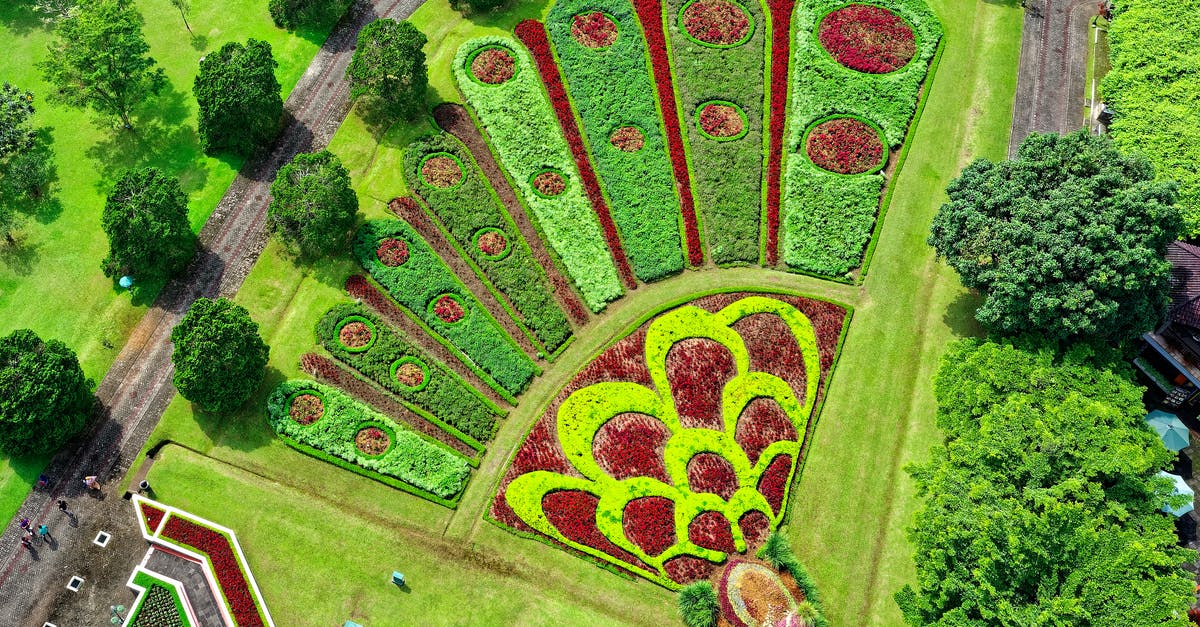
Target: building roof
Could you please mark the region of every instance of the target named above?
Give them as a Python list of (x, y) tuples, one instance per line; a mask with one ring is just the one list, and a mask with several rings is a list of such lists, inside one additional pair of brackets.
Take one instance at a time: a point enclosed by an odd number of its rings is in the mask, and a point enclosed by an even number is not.
[(1200, 247), (1182, 242), (1174, 242), (1168, 245), (1167, 258), (1171, 264), (1169, 321), (1200, 329)]

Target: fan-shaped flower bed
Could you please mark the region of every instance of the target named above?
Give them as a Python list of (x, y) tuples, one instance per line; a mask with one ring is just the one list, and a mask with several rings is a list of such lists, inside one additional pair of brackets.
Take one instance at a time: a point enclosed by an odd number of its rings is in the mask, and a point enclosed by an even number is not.
[(625, 126), (615, 130), (610, 137), (610, 143), (619, 150), (625, 152), (635, 152), (639, 150), (644, 146), (645, 138), (641, 130), (633, 126)]
[(423, 181), (428, 185), (438, 188), (452, 188), (459, 184), (463, 178), (462, 166), (456, 158), (448, 154), (435, 154), (426, 157), (422, 163), (421, 172)]
[(452, 324), (461, 321), (465, 316), (465, 310), (457, 297), (451, 294), (444, 294), (434, 300), (431, 307), (434, 315), (440, 320), (447, 324)]
[(352, 316), (343, 320), (338, 330), (338, 338), (343, 348), (351, 352), (363, 352), (370, 348), (374, 341), (376, 335), (371, 321), (360, 316)]
[(359, 430), (355, 437), (355, 445), (358, 450), (365, 455), (371, 457), (376, 457), (384, 454), (389, 448), (391, 443), (391, 439), (387, 433), (381, 428), (374, 426), (370, 426)]
[(743, 137), (747, 131), (747, 122), (745, 114), (740, 107), (733, 103), (721, 101), (713, 101), (699, 106), (697, 110), (697, 124), (702, 133), (708, 138), (721, 141), (728, 141)]
[(394, 238), (385, 238), (379, 242), (376, 252), (376, 256), (382, 264), (388, 267), (398, 267), (404, 264), (409, 258), (409, 251), (407, 243), (402, 240)]
[(865, 73), (879, 74), (892, 72), (908, 64), (916, 53), (915, 34), (907, 22), (893, 11), (873, 5), (853, 4), (829, 13), (821, 22), (818, 28), (818, 38), (822, 47), (839, 63), (848, 68)]
[(616, 40), (618, 33), (617, 25), (603, 12), (594, 12), (577, 14), (572, 20), (571, 27), (571, 35), (578, 43), (585, 47), (594, 49), (605, 48), (612, 45)]
[(533, 189), (539, 194), (544, 197), (554, 197), (562, 194), (566, 187), (566, 183), (561, 174), (553, 171), (544, 171), (534, 176), (531, 182)]
[(483, 48), (475, 53), (470, 59), (470, 73), (473, 78), (484, 84), (494, 85), (503, 83), (511, 79), (516, 74), (516, 62), (512, 53), (503, 47), (492, 45)]
[(393, 371), (393, 377), (397, 383), (414, 391), (422, 389), (426, 384), (429, 378), (429, 371), (428, 366), (413, 358), (404, 358), (394, 363), (392, 367)]
[(752, 30), (752, 23), (749, 15), (743, 7), (729, 0), (695, 0), (684, 7), (680, 13), (680, 23), (683, 29), (690, 37), (703, 44), (720, 47), (730, 47), (745, 43), (750, 37)]
[(509, 253), (509, 244), (503, 232), (498, 229), (493, 228), (489, 228), (480, 231), (476, 237), (476, 246), (485, 258), (492, 260), (498, 260), (503, 258)]
[(324, 414), (324, 405), (322, 400), (318, 396), (311, 394), (299, 394), (292, 399), (289, 411), (289, 415), (296, 423), (306, 426), (314, 423)]
[(856, 118), (844, 117), (820, 122), (811, 128), (804, 141), (806, 153), (815, 165), (825, 170), (841, 174), (857, 174), (876, 171), (884, 165), (886, 151), (885, 146), (876, 128)]

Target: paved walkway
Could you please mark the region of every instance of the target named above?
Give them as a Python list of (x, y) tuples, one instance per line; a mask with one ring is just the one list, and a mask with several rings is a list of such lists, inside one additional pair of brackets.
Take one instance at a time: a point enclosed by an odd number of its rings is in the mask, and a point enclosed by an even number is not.
[(1096, 12), (1097, 0), (1027, 0), (1009, 153), (1014, 154), (1024, 138), (1033, 131), (1066, 133), (1084, 127), (1087, 38), (1089, 20)]
[[(270, 152), (247, 162), (199, 234), (202, 248), (184, 276), (168, 284), (138, 325), (96, 392), (101, 407), (91, 429), (52, 460), (46, 472), (52, 479), (49, 489), (32, 491), (17, 515), (48, 524), (58, 538), (57, 544), (37, 550), (37, 558), (20, 546), (16, 523), (8, 524), (0, 536), (0, 626), (41, 626), (45, 620), (61, 626), (107, 623), (108, 606), (133, 598), (123, 583), (144, 554), (145, 544), (137, 530), (130, 504), (117, 493), (117, 486), (173, 396), (170, 331), (196, 297), (232, 296), (242, 284), (265, 244), (264, 224), (274, 172), (298, 153), (325, 146), (350, 110), (345, 75), (359, 29), (377, 17), (406, 18), (423, 0), (358, 0), (325, 43), (285, 103), (285, 127)], [(85, 495), (81, 477), (97, 474), (106, 485), (100, 495)], [(67, 498), (76, 515), (74, 528), (56, 509), (56, 499)], [(98, 528), (113, 532), (113, 541), (104, 549), (90, 544)], [(70, 574), (85, 573), (86, 582), (78, 593), (64, 588)]]

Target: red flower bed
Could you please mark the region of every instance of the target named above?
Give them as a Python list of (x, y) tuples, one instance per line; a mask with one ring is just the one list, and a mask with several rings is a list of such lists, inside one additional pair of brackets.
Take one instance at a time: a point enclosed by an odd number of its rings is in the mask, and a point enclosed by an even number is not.
[(406, 216), (413, 215), (413, 212), (420, 212), (420, 208), (416, 200), (411, 197), (396, 197), (391, 200), (388, 205), (389, 209), (398, 217), (407, 221)]
[(143, 515), (147, 522), (148, 528), (152, 534), (158, 527), (165, 515), (165, 512), (144, 502), (139, 504)]
[(747, 455), (751, 463), (756, 463), (762, 452), (772, 443), (785, 440), (792, 441), (797, 440), (796, 429), (787, 415), (774, 399), (757, 398), (747, 405), (739, 419), (735, 431), (735, 440)]
[(781, 511), (787, 487), (787, 480), (791, 469), (792, 459), (790, 455), (783, 454), (776, 457), (771, 461), (759, 480), (758, 490), (766, 499), (776, 514)]
[(667, 560), (663, 565), (668, 576), (674, 581), (682, 585), (686, 585), (707, 578), (715, 564), (690, 555), (684, 555)]
[(339, 341), (346, 347), (352, 349), (362, 348), (366, 346), (370, 343), (372, 336), (371, 330), (364, 322), (353, 321), (343, 325), (339, 332)]
[(862, 72), (876, 74), (889, 73), (906, 65), (916, 53), (915, 36), (910, 26), (897, 14), (887, 9), (873, 5), (853, 4), (831, 12), (825, 17), (818, 29), (818, 38), (823, 48), (839, 63), (849, 68)]
[(885, 147), (878, 133), (872, 126), (854, 118), (837, 118), (820, 123), (809, 131), (805, 145), (806, 153), (815, 165), (825, 170), (843, 174), (858, 174), (872, 170), (882, 163), (885, 153)]
[(707, 104), (701, 110), (699, 116), (699, 126), (707, 134), (713, 137), (724, 138), (730, 138), (740, 136), (745, 130), (745, 122), (737, 108), (724, 104)]
[(643, 133), (637, 128), (632, 126), (627, 126), (616, 129), (610, 137), (610, 143), (619, 150), (626, 152), (635, 152), (639, 150), (644, 146), (645, 140)]
[(619, 235), (589, 159), (565, 89), (557, 63), (552, 52), (544, 25), (537, 20), (527, 19), (516, 25), (515, 34), (529, 50), (535, 62), (565, 138), (571, 150), (585, 192), (601, 225), (614, 260), (617, 270), (626, 286), (633, 290), (637, 284), (620, 240)]
[(503, 233), (496, 231), (488, 231), (479, 237), (477, 241), (477, 245), (480, 251), (485, 255), (494, 257), (503, 253), (508, 245), (507, 241)]
[(732, 534), (731, 523), (721, 512), (708, 511), (702, 513), (692, 520), (688, 527), (689, 540), (698, 546), (726, 553), (733, 553), (736, 549)]
[(402, 265), (409, 259), (409, 249), (406, 241), (393, 238), (385, 238), (379, 242), (376, 253), (378, 260), (384, 265), (388, 267), (397, 267)]
[(323, 414), (324, 408), (322, 400), (317, 396), (310, 394), (300, 394), (293, 399), (289, 411), (289, 417), (300, 425), (310, 425), (316, 422)]
[(614, 544), (600, 532), (596, 525), (596, 511), (599, 501), (598, 497), (589, 493), (576, 490), (562, 490), (547, 494), (543, 499), (543, 508), (550, 523), (568, 539), (583, 545), (597, 549), (627, 563), (643, 568), (647, 568), (638, 558)]
[(160, 536), (179, 542), (208, 556), (218, 583), (227, 601), (235, 622), (240, 627), (263, 626), (263, 622), (253, 596), (228, 538), (213, 530), (177, 516), (170, 516)]
[(709, 44), (725, 46), (741, 42), (750, 31), (750, 18), (742, 7), (728, 0), (698, 0), (686, 7), (682, 14), (682, 24), (687, 33), (698, 40)]
[(448, 188), (458, 184), (462, 179), (463, 173), (458, 163), (453, 159), (447, 156), (435, 156), (427, 159), (423, 162), (421, 170), (423, 179), (427, 184), (439, 188)]
[(447, 294), (439, 297), (435, 302), (433, 309), (435, 315), (443, 322), (448, 324), (452, 324), (459, 321), (465, 317), (465, 312), (461, 304), (453, 297)]
[(401, 365), (396, 369), (396, 380), (402, 385), (413, 388), (419, 387), (425, 381), (425, 371), (415, 363), (409, 362)]
[(577, 14), (573, 19), (571, 27), (571, 35), (577, 42), (586, 47), (594, 49), (608, 47), (614, 43), (618, 34), (617, 25), (603, 13), (599, 12)]
[(488, 84), (500, 84), (507, 81), (513, 77), (516, 71), (515, 60), (509, 51), (499, 47), (490, 47), (480, 52), (472, 59), (470, 69), (473, 76), (481, 82)]
[(628, 413), (612, 418), (597, 430), (593, 446), (593, 455), (600, 467), (616, 479), (624, 479), (637, 476), (655, 478), (667, 484), (671, 483), (666, 471), (663, 453), (670, 432), (662, 422), (650, 416)]
[(566, 189), (566, 184), (562, 176), (555, 172), (543, 172), (534, 177), (532, 184), (535, 189), (542, 195), (552, 197), (561, 194)]
[(693, 456), (687, 465), (688, 485), (693, 492), (701, 492), (715, 494), (727, 500), (731, 498), (739, 487), (738, 479), (735, 471), (729, 461), (714, 453), (705, 452)]
[(623, 529), (626, 537), (650, 556), (657, 556), (676, 543), (674, 512), (674, 504), (669, 498), (650, 496), (631, 500), (625, 507), (622, 518)]
[(649, 53), (668, 147), (680, 197), (681, 214), (684, 223), (689, 265), (697, 267), (705, 262), (699, 234), (694, 200), (678, 116), (678, 107), (667, 50), (667, 43), (663, 29), (662, 5), (660, 0), (632, 0), (643, 28)]
[(358, 431), (355, 437), (355, 444), (358, 451), (369, 456), (376, 456), (381, 455), (386, 452), (391, 443), (390, 438), (384, 431), (376, 427), (368, 427)]
[(732, 355), (725, 347), (711, 340), (696, 338), (677, 343), (668, 352), (666, 366), (668, 379), (681, 424), (689, 428), (704, 428), (723, 431), (722, 390), (725, 384), (736, 375), (736, 364)]
[(752, 510), (743, 515), (739, 520), (739, 526), (748, 547), (747, 553), (752, 554), (765, 543), (769, 536), (771, 531), (769, 519), (763, 513), (756, 510)]
[(766, 265), (775, 265), (778, 261), (778, 234), (780, 222), (781, 188), (781, 174), (783, 151), (783, 139), (786, 128), (787, 91), (789, 80), (790, 44), (791, 22), (796, 0), (767, 0), (772, 23), (770, 107), (768, 130), (769, 141), (767, 171), (767, 229), (765, 251)]

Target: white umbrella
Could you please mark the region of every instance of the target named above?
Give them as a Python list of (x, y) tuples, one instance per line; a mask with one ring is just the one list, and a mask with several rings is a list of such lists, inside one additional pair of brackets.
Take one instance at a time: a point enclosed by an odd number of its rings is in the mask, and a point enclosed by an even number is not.
[(1181, 476), (1161, 471), (1156, 475), (1173, 480), (1174, 486), (1172, 495), (1186, 495), (1192, 499), (1178, 508), (1172, 508), (1168, 505), (1163, 504), (1162, 511), (1180, 517), (1194, 510), (1195, 506), (1195, 494), (1192, 489)]

